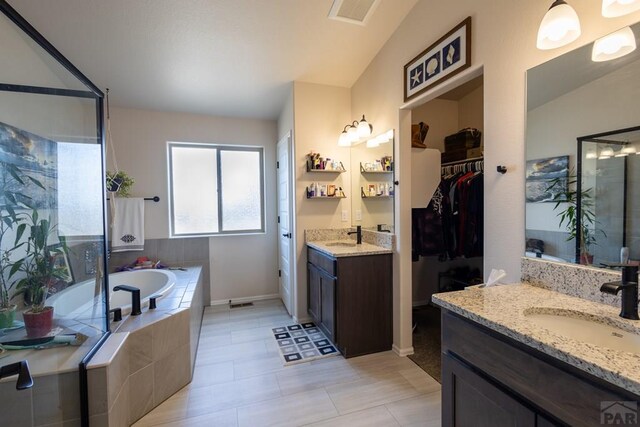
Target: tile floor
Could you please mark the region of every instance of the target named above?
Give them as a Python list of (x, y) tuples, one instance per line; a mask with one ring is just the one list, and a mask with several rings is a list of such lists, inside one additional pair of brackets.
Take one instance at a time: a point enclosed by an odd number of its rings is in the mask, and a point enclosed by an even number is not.
[(419, 426), (423, 427), (440, 426), (440, 384), (407, 358), (402, 358), (389, 351), (350, 359), (335, 357), (284, 367), (275, 342), (271, 336), (271, 328), (293, 323), (279, 300), (256, 302), (253, 307), (230, 310), (226, 307), (206, 307), (193, 381), (136, 423), (135, 427), (154, 426), (348, 426)]

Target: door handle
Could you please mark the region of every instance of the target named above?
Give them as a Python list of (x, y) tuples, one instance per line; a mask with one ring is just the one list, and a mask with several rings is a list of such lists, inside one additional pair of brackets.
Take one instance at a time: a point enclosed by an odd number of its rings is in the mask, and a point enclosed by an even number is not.
[(292, 233), (283, 233), (282, 236), (285, 237), (289, 238), (290, 240), (292, 237)]
[(9, 377), (14, 375), (18, 375), (16, 386), (16, 390), (24, 390), (32, 387), (33, 383), (33, 380), (30, 373), (28, 363), (26, 360), (22, 360), (22, 361), (0, 367), (0, 379), (2, 378)]

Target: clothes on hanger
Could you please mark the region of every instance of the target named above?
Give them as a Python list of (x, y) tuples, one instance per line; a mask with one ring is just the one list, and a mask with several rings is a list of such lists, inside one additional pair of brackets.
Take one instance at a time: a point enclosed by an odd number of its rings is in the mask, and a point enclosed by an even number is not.
[(412, 257), (414, 261), (420, 256), (433, 256), (438, 255), (441, 261), (462, 257), (469, 258), (483, 255), (483, 230), (484, 217), (483, 202), (484, 198), (483, 189), (483, 160), (477, 160), (453, 165), (442, 167), (442, 179), (429, 204), (426, 208), (412, 209)]

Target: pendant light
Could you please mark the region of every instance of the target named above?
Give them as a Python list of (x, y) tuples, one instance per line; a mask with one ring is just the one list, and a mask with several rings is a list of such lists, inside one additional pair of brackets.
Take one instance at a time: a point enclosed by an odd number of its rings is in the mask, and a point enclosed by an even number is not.
[(610, 18), (617, 17), (629, 14), (636, 11), (640, 10), (640, 0), (603, 0), (602, 5), (602, 13), (603, 17)]
[(626, 55), (632, 52), (636, 49), (636, 38), (631, 28), (627, 26), (615, 32), (605, 36), (595, 41), (592, 50), (592, 61), (597, 62), (602, 62), (612, 60)]
[(545, 15), (540, 25), (537, 38), (537, 48), (543, 50), (555, 49), (568, 44), (576, 40), (581, 35), (581, 29), (578, 16), (574, 9), (563, 0), (556, 0), (551, 6)]

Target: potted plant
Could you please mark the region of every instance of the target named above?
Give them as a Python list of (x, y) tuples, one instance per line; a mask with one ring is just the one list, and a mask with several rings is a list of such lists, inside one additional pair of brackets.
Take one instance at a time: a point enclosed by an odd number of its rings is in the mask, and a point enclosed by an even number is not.
[[(0, 329), (8, 328), (14, 326), (17, 305), (11, 303), (11, 296), (10, 292), (16, 282), (14, 276), (21, 270), (22, 260), (14, 260), (13, 253), (27, 243), (21, 240), (27, 225), (23, 223), (24, 218), (23, 214), (15, 211), (29, 206), (29, 197), (17, 190), (24, 189), (26, 179), (44, 189), (42, 185), (38, 180), (26, 175), (15, 165), (0, 161), (0, 185), (3, 202), (0, 206)], [(9, 241), (14, 232), (13, 240)]]
[[(26, 242), (26, 256), (22, 259), (20, 268), (25, 276), (17, 281), (17, 294), (21, 294), (29, 308), (23, 313), (23, 317), (28, 337), (41, 337), (47, 335), (52, 330), (53, 314), (53, 307), (46, 306), (46, 300), (51, 286), (64, 278), (64, 271), (55, 264), (48, 242), (50, 237), (56, 232), (56, 226), (51, 224), (50, 218), (40, 219), (37, 209), (33, 209), (30, 214), (25, 214), (29, 221), (30, 234)], [(60, 238), (62, 249), (66, 248), (64, 239)]]
[(108, 192), (112, 192), (116, 194), (121, 197), (130, 197), (130, 192), (132, 187), (135, 182), (127, 173), (123, 171), (119, 171), (115, 172), (108, 171), (106, 178), (106, 187)]
[[(595, 226), (597, 223), (593, 209), (593, 205), (592, 188), (583, 190), (578, 194), (576, 187), (578, 177), (571, 171), (570, 176), (558, 178), (552, 180), (548, 190), (555, 193), (553, 199), (555, 203), (554, 210), (563, 209), (556, 215), (560, 218), (559, 227), (565, 227), (569, 234), (566, 240), (570, 241), (577, 238), (579, 242), (579, 258), (578, 263), (590, 266), (593, 262), (593, 256), (590, 251), (592, 245), (596, 245), (596, 231), (601, 232), (606, 238), (606, 233), (602, 230), (596, 230)], [(577, 208), (578, 200), (580, 200), (580, 230), (577, 229), (578, 219), (578, 210)]]

